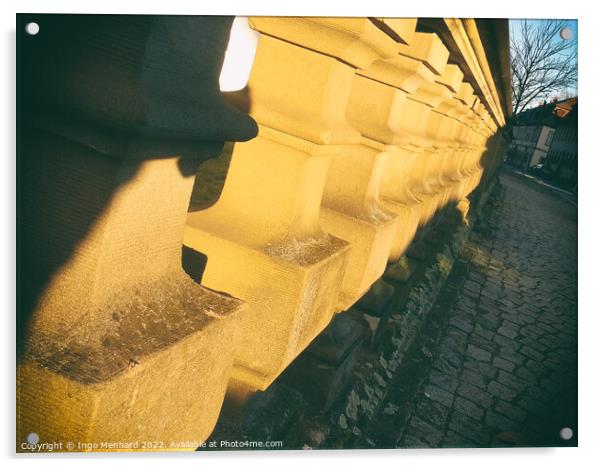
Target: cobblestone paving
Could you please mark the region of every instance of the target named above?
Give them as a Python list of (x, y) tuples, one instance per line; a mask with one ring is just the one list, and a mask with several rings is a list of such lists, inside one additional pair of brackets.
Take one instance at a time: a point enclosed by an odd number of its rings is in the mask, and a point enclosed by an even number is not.
[[(576, 444), (577, 338), (577, 231), (576, 208), (552, 193), (513, 175), (501, 174), (501, 187), (493, 197), (489, 218), (474, 228), (464, 252), (436, 304), (411, 363), (399, 376), (399, 382), (391, 392), (377, 422), (378, 428), (368, 435), (367, 445), (415, 447), (551, 446)], [(569, 427), (575, 432), (571, 440), (563, 440), (558, 433), (564, 427)]]

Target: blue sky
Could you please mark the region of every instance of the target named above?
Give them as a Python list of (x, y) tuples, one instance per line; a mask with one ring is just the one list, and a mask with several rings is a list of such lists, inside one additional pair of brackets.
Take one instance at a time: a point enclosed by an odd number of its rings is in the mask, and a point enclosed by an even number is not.
[[(511, 35), (515, 34), (520, 33), (520, 23), (523, 19), (509, 19), (510, 27), (510, 33)], [(567, 19), (569, 26), (572, 30), (573, 34), (573, 40), (578, 41), (578, 21), (575, 19)], [(535, 24), (542, 19), (529, 19), (528, 22)]]
[[(509, 22), (510, 33), (511, 37), (517, 34), (521, 34), (520, 28), (520, 24), (523, 19), (510, 19)], [(578, 42), (578, 21), (575, 19), (567, 19), (568, 25), (572, 32), (572, 41)], [(577, 95), (577, 87), (573, 88), (567, 89), (568, 92), (572, 94)], [(542, 19), (528, 19), (527, 22), (535, 24)], [(561, 41), (563, 40), (559, 35), (557, 40)]]

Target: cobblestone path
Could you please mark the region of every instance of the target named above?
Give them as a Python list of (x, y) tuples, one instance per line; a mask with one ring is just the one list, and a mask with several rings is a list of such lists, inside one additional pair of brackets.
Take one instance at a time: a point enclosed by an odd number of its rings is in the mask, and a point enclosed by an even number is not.
[[(493, 196), (489, 211), (474, 229), (464, 250), (438, 300), (425, 327), (424, 333), (412, 356), (397, 377), (396, 385), (389, 394), (383, 409), (364, 439), (366, 446), (393, 447), (459, 447), (576, 445), (577, 434), (577, 208), (555, 194), (515, 175), (502, 174), (500, 187)], [(560, 431), (565, 427), (572, 428), (573, 436), (568, 440), (561, 438)]]

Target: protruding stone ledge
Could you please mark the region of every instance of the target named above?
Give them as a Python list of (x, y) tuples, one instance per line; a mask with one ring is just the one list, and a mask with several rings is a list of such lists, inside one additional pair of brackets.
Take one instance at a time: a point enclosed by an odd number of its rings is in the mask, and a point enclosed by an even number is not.
[(337, 310), (345, 310), (355, 303), (384, 272), (397, 222), (396, 216), (385, 209), (378, 200), (381, 174), (385, 168), (387, 154), (382, 146), (364, 138), (364, 144), (351, 148), (343, 154), (334, 157), (329, 168), (321, 209), (321, 222), (326, 230), (350, 243), (351, 249), (345, 270), (337, 303)]
[[(251, 20), (257, 29), (277, 28), (281, 37), (291, 29), (286, 41), (261, 33), (249, 84), (252, 101), (252, 114), (260, 124), (260, 137), (247, 143), (235, 145), (227, 177), (219, 200), (208, 209), (189, 214), (184, 242), (189, 247), (206, 255), (208, 259), (201, 283), (209, 287), (224, 290), (249, 302), (249, 312), (241, 323), (241, 341), (236, 350), (236, 364), (231, 376), (230, 391), (233, 397), (245, 398), (248, 391), (264, 390), (329, 322), (337, 307), (337, 296), (342, 280), (350, 247), (347, 242), (325, 232), (320, 225), (320, 204), (331, 158), (344, 154), (360, 141), (360, 135), (345, 120), (345, 110), (355, 70), (341, 61), (293, 42), (305, 42), (297, 34), (298, 21), (274, 18)], [(309, 21), (313, 34), (322, 34), (324, 39), (333, 32), (328, 23)], [(329, 50), (331, 43), (325, 40), (319, 42)], [(299, 69), (313, 70), (311, 73), (299, 73)]]
[[(246, 306), (238, 299), (199, 287), (186, 275), (181, 266), (182, 235), (196, 169), (202, 160), (216, 156), (225, 139), (250, 139), (257, 133), (255, 121), (226, 104), (219, 91), (218, 78), (232, 18), (77, 15), (26, 15), (19, 18), (20, 69), (27, 74), (20, 95), (19, 136), (21, 284), (19, 323), (17, 450), (29, 432), (36, 432), (42, 441), (75, 442), (74, 450), (119, 450), (113, 443), (129, 440), (143, 450), (170, 450), (169, 442), (180, 437), (190, 439), (207, 436), (213, 428), (223, 400), (232, 363), (239, 316)], [(34, 20), (42, 23), (43, 39), (25, 34), (24, 22)], [(165, 441), (148, 447), (142, 444), (150, 440)]]
[[(115, 300), (103, 305), (103, 310), (113, 311), (107, 323), (94, 323), (92, 328), (75, 330), (67, 335), (37, 335), (29, 353), (18, 369), (17, 388), (17, 439), (24, 439), (33, 431), (43, 440), (62, 442), (65, 450), (112, 450), (102, 443), (133, 442), (135, 450), (171, 450), (173, 440), (206, 438), (212, 430), (220, 409), (233, 359), (231, 344), (236, 338), (242, 305), (239, 300), (201, 288), (183, 273), (179, 276), (174, 272), (167, 277), (129, 291), (130, 298), (116, 293)], [(93, 333), (93, 338), (87, 337), (85, 333)], [(77, 449), (79, 442), (86, 447)], [(77, 447), (66, 447), (69, 442)], [(158, 441), (148, 445), (149, 440)]]
[[(398, 55), (392, 58), (376, 60), (368, 69), (359, 71), (354, 82), (354, 88), (358, 92), (353, 94), (348, 113), (351, 121), (367, 137), (374, 140), (374, 148), (377, 143), (383, 153), (385, 164), (378, 189), (380, 202), (385, 209), (396, 215), (397, 221), (388, 259), (397, 260), (408, 246), (414, 237), (422, 209), (422, 201), (416, 196), (426, 168), (425, 150), (433, 143), (426, 138), (426, 128), (431, 108), (411, 99), (419, 89), (433, 83), (442, 70), (448, 55), (438, 38), (434, 34), (415, 33), (411, 37), (407, 34), (409, 44), (399, 44)], [(407, 30), (411, 23), (400, 20)]]
[(395, 42), (368, 18), (286, 17), (253, 17), (250, 22), (253, 28), (265, 34), (286, 40), (323, 54), (335, 57), (355, 68), (367, 69), (373, 61), (379, 58), (396, 56), (398, 50)]

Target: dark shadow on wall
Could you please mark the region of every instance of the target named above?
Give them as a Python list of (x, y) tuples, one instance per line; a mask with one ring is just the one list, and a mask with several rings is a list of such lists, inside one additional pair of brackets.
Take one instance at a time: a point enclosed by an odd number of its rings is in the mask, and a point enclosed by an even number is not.
[[(19, 14), (17, 18), (17, 357), (21, 358), (30, 323), (38, 301), (57, 270), (67, 263), (110, 203), (115, 193), (132, 179), (145, 159), (178, 155), (182, 176), (194, 176), (201, 161), (220, 155), (224, 141), (245, 141), (257, 135), (257, 125), (250, 117), (230, 104), (219, 91), (218, 81), (233, 18), (190, 16), (80, 15)], [(37, 22), (41, 30), (33, 37), (24, 31), (28, 22)]]
[[(189, 212), (204, 210), (212, 206), (217, 202), (221, 195), (229, 168), (235, 143), (229, 140), (224, 145), (219, 156), (204, 161), (197, 169), (189, 207)], [(207, 256), (202, 253), (187, 247), (183, 245), (182, 254), (182, 262), (183, 268), (190, 277), (200, 284), (207, 262)], [(223, 93), (225, 100), (243, 113), (249, 113), (251, 109), (251, 89), (247, 86), (241, 90)]]
[[(234, 148), (234, 142), (228, 141), (224, 145), (220, 155), (216, 158), (205, 161), (199, 166), (197, 171), (189, 209), (190, 212), (203, 210), (208, 208), (215, 204), (219, 198), (222, 192)], [(251, 107), (251, 89), (247, 86), (241, 90), (223, 93), (224, 99), (234, 107), (246, 114), (250, 113)]]
[[(503, 129), (498, 129), (496, 133), (487, 139), (486, 144), (486, 148), (479, 160), (479, 164), (483, 169), (483, 174), (478, 186), (466, 197), (471, 205), (477, 203), (483, 189), (489, 186), (490, 181), (497, 176), (499, 172), (509, 140), (509, 134), (507, 130)], [(420, 243), (424, 236), (429, 234), (440, 222), (444, 221), (451, 215), (453, 216), (457, 214), (457, 203), (462, 200), (451, 200), (446, 206), (438, 209), (430, 220), (424, 225), (419, 225), (414, 238), (414, 244)]]
[(197, 170), (189, 208), (189, 212), (204, 210), (210, 207), (216, 203), (221, 195), (229, 168), (234, 146), (234, 142), (226, 142), (223, 147), (221, 152), (216, 158), (204, 161)]

